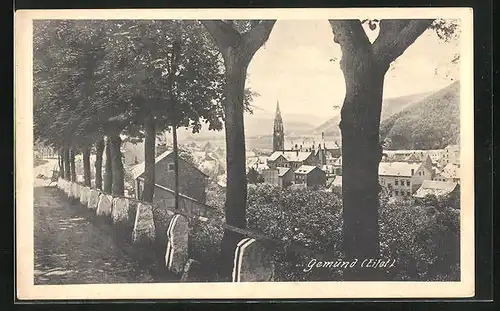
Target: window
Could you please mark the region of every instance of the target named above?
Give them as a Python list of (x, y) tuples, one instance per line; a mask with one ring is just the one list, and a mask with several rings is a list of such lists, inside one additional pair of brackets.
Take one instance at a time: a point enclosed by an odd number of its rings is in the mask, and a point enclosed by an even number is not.
[(407, 190), (407, 195), (410, 196), (410, 192), (408, 191)]
[(397, 189), (395, 192), (395, 196), (398, 196), (399, 195), (399, 191)]
[(421, 173), (423, 172), (419, 172), (419, 176), (421, 176)]
[(397, 187), (398, 183), (398, 180), (395, 180), (395, 184)]
[(408, 186), (410, 186), (410, 181), (407, 181), (406, 184)]
[(414, 169), (411, 169), (411, 174), (413, 177), (414, 173)]
[(169, 163), (168, 166), (168, 171), (174, 171), (175, 169), (175, 164), (173, 163)]

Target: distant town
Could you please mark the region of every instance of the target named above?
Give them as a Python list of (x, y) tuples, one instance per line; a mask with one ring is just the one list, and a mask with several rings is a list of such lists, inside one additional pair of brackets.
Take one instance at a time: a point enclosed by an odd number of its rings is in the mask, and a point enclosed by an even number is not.
[[(327, 139), (323, 134), (315, 139), (308, 137), (299, 142), (296, 137), (292, 140), (285, 136), (286, 123), (282, 117), (278, 101), (276, 108), (272, 137), (272, 144), (271, 148), (246, 150), (246, 159), (247, 173), (257, 176), (248, 183), (261, 183), (294, 189), (311, 188), (320, 191), (333, 191), (342, 189), (342, 157), (340, 141)], [(431, 150), (384, 150), (382, 160), (379, 166), (379, 174), (380, 184), (389, 196), (395, 199), (414, 198), (422, 198), (429, 194), (440, 196), (451, 196), (459, 190), (460, 180), (460, 151), (458, 145), (449, 145), (443, 149)], [(203, 143), (191, 141), (179, 145), (181, 155), (179, 179), (181, 196), (199, 203), (205, 203), (207, 190), (214, 187), (226, 189), (226, 158), (224, 145), (209, 141)], [(126, 194), (140, 198), (144, 169), (144, 142), (128, 142), (125, 138), (122, 147), (124, 164), (126, 175)], [(172, 196), (174, 187), (173, 151), (166, 139), (157, 139), (156, 154), (156, 185), (155, 196), (166, 197), (160, 193), (165, 192)], [(83, 160), (77, 156), (76, 161), (77, 179), (83, 180)], [(37, 157), (43, 148), (38, 146), (35, 151)], [(91, 156), (91, 162), (96, 161)]]

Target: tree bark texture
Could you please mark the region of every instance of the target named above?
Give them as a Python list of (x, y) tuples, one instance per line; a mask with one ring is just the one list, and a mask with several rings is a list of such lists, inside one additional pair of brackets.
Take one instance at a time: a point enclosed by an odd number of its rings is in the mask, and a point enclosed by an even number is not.
[(83, 150), (83, 159), (84, 179), (84, 185), (90, 187), (91, 185), (91, 173), (90, 154), (91, 154), (90, 149), (91, 148), (87, 147)]
[(105, 149), (105, 170), (103, 184), (103, 191), (106, 193), (111, 194), (112, 192), (113, 176), (112, 164), (111, 147), (110, 137), (108, 136), (106, 140)]
[[(343, 240), (342, 247), (346, 259), (362, 261), (367, 258), (380, 258), (379, 226), (379, 196), (380, 188), (378, 176), (378, 169), (382, 154), (382, 148), (379, 137), (380, 120), (382, 105), (384, 78), (389, 66), (426, 28), (427, 21), (415, 25), (404, 20), (381, 22), (381, 31), (372, 46), (359, 20), (330, 20), (335, 42), (341, 46), (342, 54), (340, 65), (346, 84), (346, 94), (341, 111), (341, 120), (339, 125), (342, 137), (342, 170), (343, 224)], [(379, 280), (384, 276), (380, 269), (361, 268), (358, 264), (356, 268), (346, 270), (344, 276), (345, 280)], [(415, 28), (413, 32), (407, 29), (408, 24)]]
[(64, 168), (64, 173), (65, 179), (69, 180), (71, 179), (70, 160), (70, 155), (69, 148), (65, 147), (63, 150), (64, 158), (63, 156)]
[(147, 202), (153, 202), (155, 179), (155, 172), (154, 168), (155, 164), (155, 152), (156, 134), (156, 130), (154, 118), (151, 113), (146, 116), (144, 127), (145, 129), (145, 141), (144, 145), (145, 163), (144, 184), (144, 188), (141, 199)]
[(105, 147), (105, 143), (103, 138), (100, 138), (98, 142), (96, 144), (96, 151), (95, 172), (95, 187), (98, 189), (103, 190), (103, 178), (102, 173), (103, 155)]
[(112, 194), (122, 196), (124, 195), (124, 170), (122, 158), (121, 145), (122, 141), (118, 133), (110, 136), (111, 157), (112, 169)]
[(172, 128), (173, 147), (174, 159), (174, 172), (175, 178), (174, 182), (175, 186), (174, 185), (175, 203), (174, 207), (176, 211), (177, 210), (179, 209), (179, 169), (178, 165), (179, 163), (178, 158), (179, 154), (178, 150), (177, 133), (177, 125), (173, 125)]
[(71, 181), (75, 182), (77, 181), (76, 174), (76, 170), (75, 159), (76, 153), (77, 153), (75, 149), (71, 149), (70, 152), (70, 163), (71, 177)]

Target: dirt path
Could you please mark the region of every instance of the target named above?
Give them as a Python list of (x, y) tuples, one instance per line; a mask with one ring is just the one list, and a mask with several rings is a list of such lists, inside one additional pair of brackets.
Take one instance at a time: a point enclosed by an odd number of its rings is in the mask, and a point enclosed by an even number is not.
[(150, 282), (155, 282), (148, 269), (139, 266), (138, 262), (130, 257), (107, 232), (111, 228), (105, 228), (90, 221), (89, 215), (90, 211), (83, 209), (79, 203), (70, 203), (60, 190), (53, 187), (34, 187), (34, 252), (35, 273), (34, 280), (36, 285), (41, 284), (137, 283)]

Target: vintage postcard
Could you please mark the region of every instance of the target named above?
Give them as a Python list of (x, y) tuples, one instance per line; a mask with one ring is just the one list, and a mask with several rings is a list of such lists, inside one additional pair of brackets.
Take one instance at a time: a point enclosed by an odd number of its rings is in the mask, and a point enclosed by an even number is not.
[(226, 299), (365, 298), (449, 298), (474, 296), (474, 178), (473, 17), (471, 8), (348, 8), (344, 9), (290, 9), (20, 10), (15, 14), (16, 267), (17, 297), (22, 300), (95, 299)]

